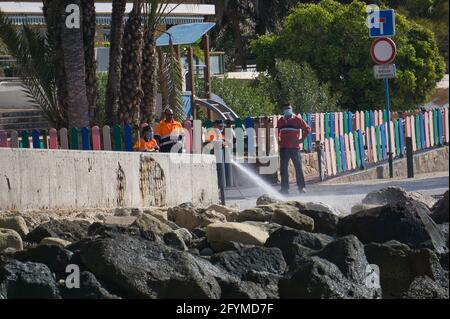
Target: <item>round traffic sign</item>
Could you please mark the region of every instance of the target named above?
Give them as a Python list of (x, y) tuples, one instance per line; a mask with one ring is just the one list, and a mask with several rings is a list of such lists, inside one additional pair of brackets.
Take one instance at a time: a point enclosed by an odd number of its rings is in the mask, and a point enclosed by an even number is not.
[(371, 54), (374, 61), (378, 64), (388, 64), (394, 61), (397, 54), (397, 50), (395, 42), (389, 38), (378, 38), (372, 43), (371, 50)]

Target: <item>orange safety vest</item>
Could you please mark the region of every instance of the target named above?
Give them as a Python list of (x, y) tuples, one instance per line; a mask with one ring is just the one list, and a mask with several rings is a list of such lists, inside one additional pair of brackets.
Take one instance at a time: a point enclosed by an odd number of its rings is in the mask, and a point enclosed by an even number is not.
[(154, 150), (156, 149), (158, 145), (156, 140), (154, 139), (147, 141), (143, 138), (140, 139), (140, 140), (135, 143), (134, 148), (137, 152), (138, 151), (142, 149), (149, 150)]
[(179, 140), (183, 133), (183, 127), (180, 122), (173, 120), (169, 123), (164, 120), (162, 120), (155, 129), (155, 138), (157, 138), (160, 146), (170, 145), (175, 143)]

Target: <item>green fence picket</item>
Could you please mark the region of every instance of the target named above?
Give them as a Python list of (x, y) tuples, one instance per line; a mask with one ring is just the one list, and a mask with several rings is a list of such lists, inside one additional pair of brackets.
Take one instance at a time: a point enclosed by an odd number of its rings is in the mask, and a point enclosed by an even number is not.
[(28, 131), (23, 130), (20, 134), (21, 138), (21, 148), (30, 148), (29, 134)]
[(69, 133), (70, 139), (70, 145), (69, 145), (71, 150), (78, 150), (80, 149), (79, 138), (78, 129), (76, 128), (71, 128)]
[(113, 128), (113, 147), (114, 151), (122, 151), (122, 130), (120, 126), (121, 125), (116, 124)]

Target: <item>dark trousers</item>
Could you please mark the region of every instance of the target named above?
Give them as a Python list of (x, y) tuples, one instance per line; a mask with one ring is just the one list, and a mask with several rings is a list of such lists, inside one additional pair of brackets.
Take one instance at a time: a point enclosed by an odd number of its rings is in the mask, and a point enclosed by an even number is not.
[(291, 149), (280, 149), (280, 165), (281, 183), (281, 187), (283, 191), (289, 190), (289, 174), (288, 169), (289, 161), (292, 160), (295, 168), (296, 174), (297, 185), (299, 189), (304, 188), (305, 186), (305, 182), (300, 153), (299, 149), (289, 148)]
[[(175, 142), (174, 144), (170, 144), (166, 145), (160, 147), (160, 153), (171, 153), (172, 151), (173, 146), (174, 148)], [(176, 153), (182, 154), (182, 148), (180, 148), (177, 152), (173, 152)]]

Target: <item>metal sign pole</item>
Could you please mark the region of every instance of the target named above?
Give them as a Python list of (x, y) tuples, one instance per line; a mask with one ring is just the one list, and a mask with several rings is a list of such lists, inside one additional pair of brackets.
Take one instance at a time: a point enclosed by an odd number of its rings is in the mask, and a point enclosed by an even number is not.
[(389, 79), (386, 78), (385, 81), (386, 101), (386, 108), (388, 131), (388, 144), (389, 168), (390, 178), (394, 178), (393, 165), (393, 159), (392, 146), (391, 125), (390, 101), (389, 86)]

